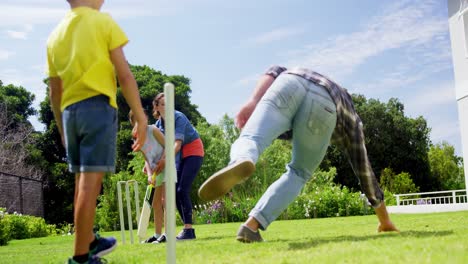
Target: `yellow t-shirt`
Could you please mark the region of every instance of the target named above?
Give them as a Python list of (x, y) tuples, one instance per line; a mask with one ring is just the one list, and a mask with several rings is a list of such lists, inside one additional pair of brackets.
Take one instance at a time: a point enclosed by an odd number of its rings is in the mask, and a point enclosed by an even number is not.
[(114, 67), (110, 59), (110, 51), (114, 49), (125, 45), (128, 41), (127, 37), (123, 31), (109, 15), (87, 7), (80, 7), (70, 10), (64, 18), (50, 35), (47, 44), (47, 54), (48, 64), (47, 71), (49, 77), (60, 77), (63, 84), (63, 91), (61, 105), (62, 112), (67, 106), (91, 97), (102, 94), (108, 96), (110, 105), (117, 108), (116, 97), (116, 80)]

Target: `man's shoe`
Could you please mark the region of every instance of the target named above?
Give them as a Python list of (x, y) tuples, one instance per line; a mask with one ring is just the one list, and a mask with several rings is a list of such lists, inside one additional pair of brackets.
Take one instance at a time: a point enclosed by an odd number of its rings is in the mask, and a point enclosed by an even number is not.
[(102, 237), (97, 233), (96, 232), (95, 236), (98, 241), (98, 244), (92, 249), (90, 249), (89, 256), (90, 254), (90, 259), (93, 257), (101, 257), (111, 252), (115, 249), (117, 245), (117, 241), (114, 237), (110, 237), (106, 238)]
[(184, 228), (176, 237), (177, 240), (187, 240), (196, 239), (195, 232), (196, 231), (192, 228)]
[(141, 243), (153, 243), (157, 241), (158, 239), (158, 237), (157, 239), (154, 235), (150, 237)]
[(163, 233), (160, 237), (153, 242), (152, 243), (154, 244), (165, 243), (167, 239), (166, 240), (166, 235), (164, 234)]
[(252, 175), (255, 170), (255, 164), (250, 160), (246, 159), (242, 159), (232, 163), (223, 169), (219, 171), (214, 174), (203, 183), (199, 189), (198, 194), (200, 198), (206, 201), (214, 200), (219, 198), (226, 194), (231, 189), (236, 185), (245, 181)]
[(260, 242), (264, 241), (263, 240), (258, 229), (257, 232), (252, 231), (251, 229), (244, 225), (241, 225), (237, 233), (237, 240), (244, 243)]

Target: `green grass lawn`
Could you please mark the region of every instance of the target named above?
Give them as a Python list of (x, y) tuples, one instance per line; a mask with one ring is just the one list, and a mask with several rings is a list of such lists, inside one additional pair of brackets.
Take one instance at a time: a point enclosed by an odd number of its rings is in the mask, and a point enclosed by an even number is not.
[[(177, 263), (344, 263), (468, 263), (468, 211), (463, 212), (404, 215), (393, 214), (392, 219), (401, 232), (380, 234), (376, 233), (377, 221), (375, 215), (288, 221), (275, 221), (262, 235), (265, 243), (243, 244), (235, 241), (235, 235), (240, 223), (203, 225), (195, 226), (197, 240), (176, 243)], [(10, 241), (7, 246), (0, 247), (0, 263), (64, 263), (72, 253), (74, 236), (56, 236), (43, 238)], [(112, 235), (118, 237), (119, 245), (115, 251), (105, 257), (109, 263), (165, 263), (166, 251), (165, 244), (128, 244), (129, 236), (127, 231), (127, 244), (121, 245), (120, 231), (102, 234), (106, 236)]]

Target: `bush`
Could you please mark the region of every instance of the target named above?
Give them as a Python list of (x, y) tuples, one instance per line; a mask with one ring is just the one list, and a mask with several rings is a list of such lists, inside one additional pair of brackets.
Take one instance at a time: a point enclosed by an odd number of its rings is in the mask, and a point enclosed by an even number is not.
[(193, 217), (195, 218), (195, 222), (199, 224), (223, 223), (227, 220), (223, 218), (224, 210), (224, 201), (222, 200), (217, 200), (215, 201), (200, 205), (199, 206), (195, 206), (193, 213)]
[(232, 192), (227, 195), (222, 199), (207, 203), (199, 205), (195, 205), (194, 208), (193, 215), (195, 223), (200, 224), (223, 223), (232, 222), (236, 222), (245, 221), (250, 211), (255, 205), (255, 204), (258, 199), (254, 199), (249, 197), (234, 197)]
[(7, 245), (9, 240), (10, 240), (10, 223), (4, 208), (0, 208), (0, 246)]
[[(343, 187), (326, 185), (322, 187), (316, 187), (315, 190), (307, 193), (303, 192), (277, 219), (281, 220), (285, 220), (328, 217), (347, 216), (364, 215), (373, 213), (372, 209), (365, 198), (358, 192), (351, 192), (347, 187)], [(200, 205), (196, 205), (194, 211), (194, 218), (197, 224), (203, 224), (233, 222), (245, 221), (250, 211), (255, 205), (259, 197), (252, 198), (250, 197), (243, 197), (233, 196), (232, 193), (222, 199), (212, 202)]]
[(17, 214), (16, 212), (13, 214), (8, 214), (4, 208), (0, 208), (0, 246), (7, 245), (8, 241), (14, 239), (23, 239), (39, 237), (43, 237), (54, 234), (57, 232), (54, 225), (48, 225), (43, 218), (33, 216)]
[(30, 235), (28, 227), (28, 221), (27, 217), (22, 215), (15, 212), (14, 214), (11, 214), (7, 216), (10, 220), (10, 227), (11, 227), (10, 231), (10, 235), (12, 239), (23, 239), (30, 238)]
[(341, 188), (337, 186), (325, 186), (321, 188), (316, 187), (315, 191), (307, 193), (302, 193), (287, 209), (280, 217), (280, 219), (288, 220), (293, 219), (316, 218), (329, 217), (346, 216), (361, 215), (370, 213), (369, 206), (361, 197), (360, 193), (356, 192), (350, 192), (348, 188), (346, 187)]
[(50, 226), (48, 226), (43, 218), (37, 217), (27, 216), (27, 223), (29, 235), (29, 237), (33, 238), (38, 237), (45, 237), (51, 234), (49, 230)]
[[(120, 181), (125, 181), (133, 179), (138, 182), (138, 190), (139, 194), (138, 201), (141, 209), (143, 198), (145, 194), (147, 185), (147, 177), (142, 171), (144, 164), (143, 156), (139, 153), (131, 153), (134, 157), (130, 160), (128, 170), (119, 172), (119, 173), (106, 176), (103, 182), (103, 194), (99, 198), (96, 213), (96, 217), (95, 222), (99, 230), (104, 231), (120, 230), (120, 226), (117, 191), (117, 183)], [(133, 227), (137, 228), (137, 222), (135, 208), (135, 200), (133, 184), (130, 184), (130, 195), (133, 223)], [(127, 215), (125, 185), (122, 185), (122, 198), (124, 218), (126, 227), (128, 228)]]
[(384, 193), (385, 203), (387, 206), (391, 206), (396, 205), (396, 197), (392, 195), (394, 194), (387, 190), (384, 190)]
[(394, 193), (400, 194), (409, 193), (415, 193), (419, 191), (419, 187), (416, 186), (413, 181), (410, 174), (405, 172), (401, 172), (400, 174), (396, 174), (391, 168), (387, 168), (382, 171), (380, 180), (380, 184), (384, 190)]

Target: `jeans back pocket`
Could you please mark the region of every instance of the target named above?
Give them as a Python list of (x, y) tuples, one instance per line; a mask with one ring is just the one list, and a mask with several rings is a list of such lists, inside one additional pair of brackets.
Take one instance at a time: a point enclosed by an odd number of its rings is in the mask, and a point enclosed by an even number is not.
[(307, 127), (313, 135), (323, 135), (324, 133), (328, 133), (331, 129), (333, 130), (336, 124), (336, 108), (332, 102), (328, 103), (329, 102), (321, 102), (321, 100), (313, 100), (309, 116), (309, 120), (307, 122)]

